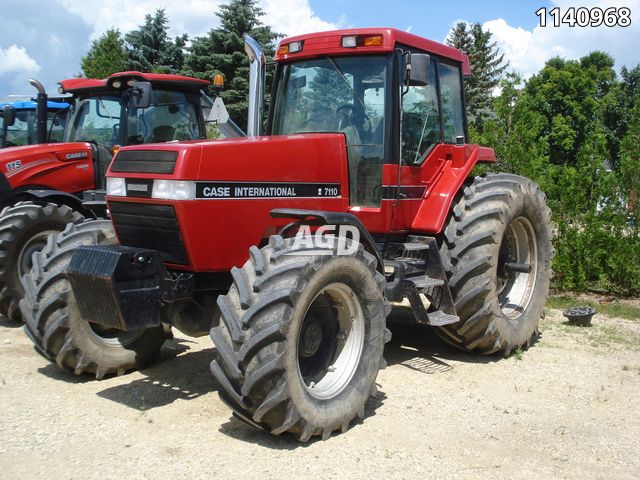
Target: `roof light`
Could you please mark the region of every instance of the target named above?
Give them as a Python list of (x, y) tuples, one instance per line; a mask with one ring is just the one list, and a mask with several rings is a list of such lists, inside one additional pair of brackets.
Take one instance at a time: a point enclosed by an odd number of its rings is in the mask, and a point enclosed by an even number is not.
[(286, 45), (281, 45), (278, 49), (277, 54), (280, 55), (285, 55), (289, 53), (289, 48), (288, 44), (284, 44)]
[(113, 82), (112, 85), (114, 88), (118, 89), (120, 88), (122, 84), (121, 85), (121, 81), (117, 80)]
[(295, 41), (287, 44), (282, 45), (278, 48), (277, 55), (286, 55), (290, 53), (298, 53), (303, 50), (304, 41)]
[(363, 42), (364, 47), (368, 46), (382, 46), (383, 44), (383, 36), (381, 35), (372, 35), (374, 36), (370, 36), (364, 37)]
[(135, 85), (136, 81), (135, 79), (131, 79), (127, 81), (127, 86), (132, 87)]
[(213, 84), (214, 88), (218, 89), (222, 89), (224, 86), (224, 75), (220, 74), (216, 74), (213, 78)]
[(358, 35), (342, 36), (342, 47), (345, 48), (365, 47), (382, 46), (384, 41), (383, 34), (378, 34), (376, 35), (370, 35), (366, 36), (362, 35)]
[(303, 42), (301, 41), (296, 41), (288, 44), (289, 49), (289, 53), (296, 53), (302, 51), (303, 46)]
[(342, 47), (345, 48), (355, 48), (357, 45), (357, 36), (343, 36), (342, 39)]

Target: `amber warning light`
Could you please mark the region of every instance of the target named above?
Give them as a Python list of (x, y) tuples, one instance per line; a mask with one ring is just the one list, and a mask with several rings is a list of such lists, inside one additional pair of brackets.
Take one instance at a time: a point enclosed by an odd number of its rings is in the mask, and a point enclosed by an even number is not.
[(213, 84), (214, 88), (218, 89), (222, 89), (224, 86), (224, 75), (220, 74), (216, 74), (213, 78)]
[(291, 53), (297, 53), (302, 51), (304, 42), (302, 41), (294, 41), (296, 42), (291, 42), (287, 44), (281, 45), (278, 49), (278, 55), (285, 55)]
[(347, 36), (342, 36), (342, 48), (352, 48), (364, 46), (364, 47), (381, 46), (383, 45), (383, 35), (351, 35)]

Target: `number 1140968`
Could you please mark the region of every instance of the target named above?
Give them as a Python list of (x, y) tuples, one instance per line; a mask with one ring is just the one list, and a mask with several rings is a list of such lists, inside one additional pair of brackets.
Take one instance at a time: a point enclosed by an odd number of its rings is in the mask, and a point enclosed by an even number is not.
[(547, 27), (547, 16), (551, 17), (551, 24), (548, 26), (558, 27), (565, 25), (571, 27), (597, 27), (601, 26), (612, 27), (628, 27), (631, 23), (631, 12), (629, 8), (625, 7), (611, 7), (603, 9), (598, 7), (570, 7), (563, 10), (557, 7), (548, 10), (544, 7), (534, 12), (539, 18), (539, 23), (540, 27)]

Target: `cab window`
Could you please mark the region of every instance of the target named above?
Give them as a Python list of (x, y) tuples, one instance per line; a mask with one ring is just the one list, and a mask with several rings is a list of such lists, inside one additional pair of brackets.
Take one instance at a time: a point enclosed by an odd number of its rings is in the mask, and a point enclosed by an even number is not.
[(444, 142), (453, 144), (460, 143), (464, 143), (465, 139), (464, 126), (464, 114), (460, 70), (458, 66), (449, 65), (444, 63), (439, 63), (439, 78), (442, 112), (442, 118), (444, 134)]
[(440, 124), (440, 118), (438, 110), (436, 71), (435, 60), (431, 60), (428, 85), (422, 86), (410, 86), (402, 98), (402, 159), (405, 164), (414, 165), (421, 164), (436, 144), (440, 142), (441, 133)]

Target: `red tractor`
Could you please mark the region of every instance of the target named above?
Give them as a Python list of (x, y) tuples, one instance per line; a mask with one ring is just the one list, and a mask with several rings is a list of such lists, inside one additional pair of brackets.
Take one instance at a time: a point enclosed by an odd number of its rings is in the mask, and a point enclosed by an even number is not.
[(352, 421), (362, 417), (383, 360), (384, 343), (391, 337), (384, 323), (392, 302), (408, 300), (418, 323), (432, 326), (451, 345), (482, 354), (502, 353), (528, 346), (537, 329), (548, 292), (552, 251), (549, 212), (541, 189), (527, 178), (504, 174), (470, 177), (474, 164), (495, 161), (493, 150), (468, 143), (462, 82), (469, 69), (468, 58), (458, 50), (395, 29), (357, 29), (311, 34), (282, 40), (277, 51), (275, 76), (265, 134), (261, 133), (265, 58), (255, 40), (245, 38), (251, 64), (248, 138), (126, 147), (117, 152), (107, 174), (107, 201), (112, 220), (71, 225), (34, 256), (33, 272), (25, 276), (26, 297), (20, 303), (29, 336), (43, 355), (77, 375), (87, 371), (99, 378), (138, 367), (155, 356), (164, 340), (162, 325), (167, 323), (191, 336), (210, 334), (216, 350), (211, 367), (220, 395), (240, 419), (278, 435), (287, 431), (302, 441), (348, 429)]
[[(4, 208), (0, 216), (0, 312), (13, 320), (21, 320), (18, 302), (23, 295), (20, 277), (30, 270), (32, 253), (43, 247), (49, 234), (63, 230), (68, 223), (80, 221), (85, 218), (105, 217), (104, 176), (114, 152), (119, 146), (206, 138), (204, 108), (211, 109), (211, 102), (201, 94), (211, 82), (204, 80), (170, 75), (123, 72), (102, 80), (76, 78), (60, 81), (59, 94), (72, 94), (67, 99), (70, 111), (61, 143), (49, 143), (4, 149), (0, 151), (0, 209)], [(46, 95), (41, 83), (31, 80), (38, 89), (38, 138), (47, 138)]]

